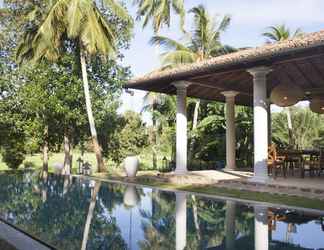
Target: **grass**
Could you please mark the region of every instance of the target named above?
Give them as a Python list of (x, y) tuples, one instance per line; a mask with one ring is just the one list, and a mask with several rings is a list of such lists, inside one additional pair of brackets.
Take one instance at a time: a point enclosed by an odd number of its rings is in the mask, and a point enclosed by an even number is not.
[[(24, 164), (28, 163), (33, 165), (35, 169), (41, 168), (42, 166), (42, 155), (40, 154), (35, 154), (31, 155), (27, 155), (26, 158), (23, 163), (19, 168), (23, 168)], [(52, 167), (54, 163), (63, 163), (64, 161), (64, 153), (50, 153), (49, 158), (49, 172), (53, 171)], [(84, 160), (89, 162), (92, 166), (96, 167), (96, 158), (94, 153), (85, 153), (83, 158)], [(77, 160), (80, 156), (81, 158), (81, 153), (79, 151), (75, 151), (74, 153), (73, 151), (73, 159), (72, 170), (73, 172), (77, 172), (78, 164)], [(8, 168), (4, 162), (2, 160), (0, 154), (0, 171), (3, 170), (8, 170)]]
[[(159, 188), (164, 189), (185, 191), (205, 194), (210, 195), (221, 196), (253, 201), (260, 202), (264, 202), (288, 206), (306, 208), (313, 209), (324, 210), (324, 202), (320, 200), (303, 197), (288, 195), (277, 194), (273, 194), (262, 192), (258, 192), (246, 191), (214, 186), (216, 185), (179, 185), (171, 183), (161, 182), (154, 180), (150, 179), (150, 174), (146, 172), (146, 176), (137, 177), (131, 181), (127, 180), (129, 182), (150, 186)], [(110, 179), (115, 180), (126, 182), (124, 177), (122, 177), (117, 173), (108, 174), (96, 174), (93, 176), (101, 180), (106, 181)]]

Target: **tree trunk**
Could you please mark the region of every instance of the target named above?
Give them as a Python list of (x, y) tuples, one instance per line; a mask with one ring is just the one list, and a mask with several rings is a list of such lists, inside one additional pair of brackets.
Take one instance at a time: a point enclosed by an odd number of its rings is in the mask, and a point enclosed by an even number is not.
[(43, 163), (42, 176), (44, 180), (47, 180), (48, 176), (48, 144), (48, 126), (46, 126), (44, 130), (44, 135), (43, 152)]
[(287, 116), (288, 131), (289, 145), (289, 146), (294, 147), (293, 131), (291, 116), (290, 108), (288, 107), (286, 108), (285, 108)]
[(71, 174), (72, 160), (71, 149), (71, 145), (69, 137), (66, 131), (64, 134), (64, 155), (65, 153), (64, 162), (64, 166), (62, 174), (65, 175), (69, 175)]
[[(152, 150), (153, 169), (156, 170), (157, 170), (157, 154), (156, 150), (157, 142), (157, 134), (156, 121), (155, 117), (152, 118), (153, 124), (153, 136), (152, 140), (153, 140)], [(153, 117), (154, 115), (154, 108), (153, 110)]]
[(86, 62), (84, 53), (81, 48), (80, 51), (80, 59), (82, 74), (84, 90), (86, 105), (87, 112), (90, 128), (90, 129), (93, 145), (94, 150), (96, 155), (98, 172), (103, 172), (106, 170), (104, 164), (103, 158), (102, 155), (102, 150), (98, 142), (98, 139), (93, 114), (91, 102), (90, 95), (88, 80), (86, 65)]
[(191, 196), (192, 200), (192, 205), (193, 213), (194, 223), (196, 231), (196, 235), (197, 235), (199, 241), (201, 238), (201, 234), (198, 218), (198, 210), (197, 203), (196, 199), (194, 195)]
[(91, 223), (93, 216), (96, 203), (96, 201), (97, 195), (100, 189), (101, 184), (100, 182), (96, 182), (94, 189), (91, 196), (91, 199), (88, 211), (86, 222), (84, 229), (82, 243), (81, 250), (86, 250), (87, 243), (89, 235)]
[[(196, 130), (198, 122), (198, 117), (200, 104), (200, 100), (199, 98), (196, 102), (194, 110), (193, 120), (192, 127), (192, 134), (193, 136), (193, 132)], [(193, 155), (195, 140), (192, 136), (189, 148), (189, 153), (188, 158), (190, 163), (191, 163), (193, 159)]]

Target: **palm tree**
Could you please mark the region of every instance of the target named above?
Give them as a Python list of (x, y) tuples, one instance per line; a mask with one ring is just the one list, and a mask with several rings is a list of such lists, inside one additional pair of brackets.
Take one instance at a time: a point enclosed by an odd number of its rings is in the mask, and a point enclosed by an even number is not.
[[(267, 39), (265, 43), (273, 43), (283, 41), (294, 37), (298, 37), (302, 35), (303, 35), (302, 29), (298, 28), (293, 32), (283, 24), (280, 25), (274, 26), (270, 26), (268, 27), (268, 31), (263, 33), (262, 36), (263, 36)], [(293, 130), (291, 118), (291, 111), (289, 107), (285, 108), (285, 109), (287, 117), (287, 121), (289, 134), (289, 144), (291, 147), (294, 143), (293, 138)]]
[[(162, 61), (162, 69), (172, 68), (182, 64), (197, 62), (226, 53), (235, 51), (235, 49), (226, 45), (222, 45), (220, 39), (221, 33), (226, 31), (230, 24), (231, 18), (229, 15), (225, 15), (218, 23), (214, 16), (209, 15), (209, 14), (203, 5), (197, 6), (188, 11), (194, 15), (193, 24), (193, 28), (191, 32), (185, 35), (183, 43), (167, 37), (158, 35), (151, 37), (150, 43), (154, 45), (158, 45), (165, 48), (166, 52), (161, 55)], [(192, 126), (192, 131), (195, 131), (198, 121), (198, 116), (200, 104), (200, 100), (197, 100), (195, 104)]]
[(176, 67), (180, 64), (192, 63), (200, 61), (223, 54), (234, 51), (230, 46), (222, 45), (220, 40), (220, 36), (222, 32), (226, 31), (230, 23), (231, 19), (230, 15), (226, 15), (218, 22), (216, 22), (215, 18), (209, 15), (203, 4), (198, 6), (188, 11), (194, 15), (192, 31), (184, 36), (184, 42), (179, 42), (173, 39), (163, 36), (157, 35), (152, 37), (150, 41), (151, 45), (159, 45), (167, 51), (161, 55), (163, 69)]
[(275, 26), (269, 26), (267, 29), (269, 30), (261, 35), (267, 38), (267, 43), (272, 43), (286, 40), (291, 38), (296, 37), (303, 35), (301, 28), (298, 28), (293, 32), (283, 24)]
[[(93, 114), (89, 90), (87, 71), (87, 59), (91, 56), (100, 55), (104, 58), (114, 55), (116, 50), (116, 37), (114, 33), (114, 28), (111, 23), (107, 23), (105, 17), (100, 13), (93, 0), (56, 0), (41, 22), (34, 29), (30, 29), (26, 31), (20, 44), (17, 51), (17, 57), (19, 62), (31, 60), (37, 62), (43, 59), (51, 61), (57, 61), (63, 51), (67, 51), (64, 49), (67, 41), (73, 41), (77, 55), (78, 61), (81, 65), (82, 76), (86, 106), (94, 150), (96, 155), (99, 173), (105, 170), (102, 154), (102, 150), (98, 142), (97, 134)], [(131, 19), (125, 9), (114, 0), (105, 0), (106, 5), (114, 15), (129, 24), (131, 23)]]
[(158, 33), (162, 26), (165, 25), (170, 26), (171, 14), (171, 9), (180, 16), (180, 26), (183, 31), (185, 16), (184, 0), (134, 0), (134, 3), (138, 5), (137, 16), (138, 21), (143, 18), (143, 27), (146, 27), (149, 21), (152, 20), (153, 28), (155, 33)]

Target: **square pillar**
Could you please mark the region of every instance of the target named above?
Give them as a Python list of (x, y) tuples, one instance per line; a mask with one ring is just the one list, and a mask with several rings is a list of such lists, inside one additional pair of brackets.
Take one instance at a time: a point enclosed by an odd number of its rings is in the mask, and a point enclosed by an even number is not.
[(272, 70), (267, 67), (257, 67), (247, 70), (253, 77), (253, 89), (254, 127), (254, 177), (250, 180), (257, 182), (266, 182), (269, 180), (267, 168), (268, 152), (268, 102), (267, 95), (266, 78), (267, 74)]
[(173, 83), (177, 90), (177, 102), (176, 125), (176, 165), (175, 174), (182, 175), (187, 173), (187, 116), (186, 107), (187, 87), (191, 84), (185, 81), (181, 81)]
[(235, 170), (236, 166), (236, 143), (235, 122), (235, 96), (239, 93), (235, 91), (225, 91), (221, 93), (225, 96), (226, 102), (226, 115), (225, 113), (226, 121), (226, 170)]

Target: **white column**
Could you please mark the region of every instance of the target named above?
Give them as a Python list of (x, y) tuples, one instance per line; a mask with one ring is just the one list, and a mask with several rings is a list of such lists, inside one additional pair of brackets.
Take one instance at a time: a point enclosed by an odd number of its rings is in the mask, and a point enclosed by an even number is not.
[(226, 100), (226, 115), (225, 113), (226, 119), (226, 170), (234, 170), (236, 167), (236, 144), (235, 123), (235, 96), (239, 93), (235, 91), (225, 91), (221, 93), (225, 96)]
[(187, 173), (187, 123), (186, 104), (187, 88), (189, 85), (189, 83), (184, 81), (181, 81), (173, 83), (177, 90), (177, 103), (176, 126), (176, 165), (175, 174), (181, 175)]
[(184, 193), (176, 193), (176, 250), (182, 250), (185, 248), (186, 244), (186, 240), (187, 222), (187, 207), (186, 203), (187, 201), (186, 194)]
[(268, 218), (268, 209), (265, 207), (260, 206), (256, 206), (254, 207), (255, 219), (255, 234), (254, 232), (255, 240), (255, 250), (268, 250), (269, 248), (269, 237)]
[(268, 115), (267, 108), (268, 104), (267, 97), (266, 78), (267, 74), (272, 70), (266, 67), (258, 67), (247, 70), (253, 77), (253, 88), (254, 110), (254, 176), (251, 181), (260, 182), (265, 182), (269, 180), (267, 168), (268, 150)]

